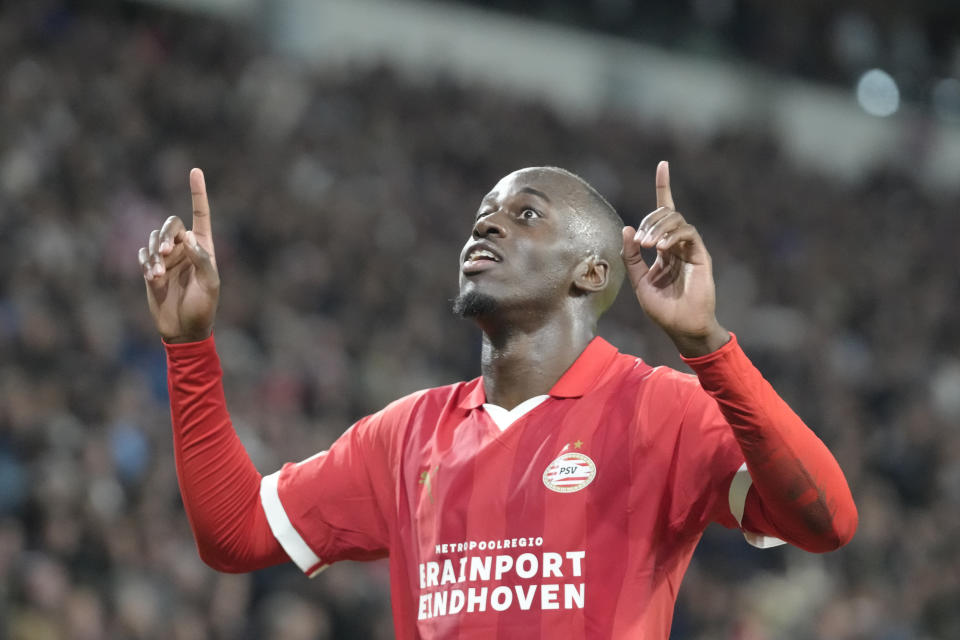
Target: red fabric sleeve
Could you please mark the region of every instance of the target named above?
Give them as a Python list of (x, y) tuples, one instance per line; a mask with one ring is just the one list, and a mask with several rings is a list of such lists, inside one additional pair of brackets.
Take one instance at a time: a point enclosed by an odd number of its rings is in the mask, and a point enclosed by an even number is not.
[(849, 487), (837, 462), (823, 443), (784, 402), (750, 361), (733, 336), (728, 343), (711, 354), (684, 360), (696, 373), (704, 390), (715, 399), (743, 453), (753, 483), (747, 498), (742, 527), (746, 530), (777, 537), (807, 551), (820, 552), (834, 550), (849, 542), (856, 530), (858, 515)]
[[(388, 556), (389, 532), (388, 514), (396, 512), (396, 501), (390, 456), (380, 435), (393, 413), (389, 407), (375, 414), (361, 419), (336, 440), (328, 450), (299, 463), (285, 465), (279, 474), (277, 490), (280, 505), (294, 530), (324, 565), (343, 560), (371, 560)], [(303, 566), (304, 571), (310, 574), (310, 568)]]
[(168, 364), (168, 385), (171, 408), (176, 469), (185, 508), (202, 560), (214, 569), (233, 573), (246, 572), (286, 562), (289, 558), (275, 538), (268, 524), (259, 496), (261, 476), (254, 466), (232, 426), (226, 405), (222, 384), (222, 372), (212, 336), (199, 343), (165, 344)]

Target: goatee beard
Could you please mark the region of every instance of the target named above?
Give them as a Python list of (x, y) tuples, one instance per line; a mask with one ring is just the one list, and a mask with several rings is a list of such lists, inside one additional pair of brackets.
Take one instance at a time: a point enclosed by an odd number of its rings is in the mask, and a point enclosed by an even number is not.
[(453, 313), (462, 318), (475, 318), (489, 314), (495, 311), (497, 307), (497, 302), (492, 296), (474, 291), (462, 293), (453, 300), (452, 309)]

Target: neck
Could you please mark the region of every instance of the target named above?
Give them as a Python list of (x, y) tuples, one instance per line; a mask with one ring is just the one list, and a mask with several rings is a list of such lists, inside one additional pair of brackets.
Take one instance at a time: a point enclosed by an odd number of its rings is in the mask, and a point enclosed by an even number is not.
[(596, 321), (577, 314), (552, 314), (546, 321), (529, 326), (519, 323), (510, 323), (508, 330), (505, 324), (494, 326), (488, 323), (480, 323), (484, 333), (481, 366), (487, 402), (509, 409), (534, 396), (546, 394), (583, 351), (596, 334)]

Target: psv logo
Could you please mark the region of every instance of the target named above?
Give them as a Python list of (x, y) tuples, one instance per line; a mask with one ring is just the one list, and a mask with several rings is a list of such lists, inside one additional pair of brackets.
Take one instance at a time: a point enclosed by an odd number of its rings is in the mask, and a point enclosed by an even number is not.
[(576, 492), (588, 486), (596, 476), (596, 467), (593, 461), (587, 456), (581, 453), (569, 452), (560, 455), (549, 464), (543, 474), (543, 482), (548, 489), (561, 493)]

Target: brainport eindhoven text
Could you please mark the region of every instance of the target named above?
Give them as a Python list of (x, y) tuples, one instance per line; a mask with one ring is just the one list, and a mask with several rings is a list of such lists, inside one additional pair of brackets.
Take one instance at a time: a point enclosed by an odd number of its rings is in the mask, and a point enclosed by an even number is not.
[[(542, 552), (543, 537), (482, 541), (474, 541), (435, 545), (437, 555), (453, 554), (459, 556), (419, 564), (420, 593), (417, 619), (488, 611), (505, 611), (513, 606), (523, 610), (538, 608), (542, 610), (584, 608), (583, 568), (586, 551)], [(515, 555), (495, 553), (501, 549), (532, 549)], [(516, 585), (516, 577), (525, 582)], [(500, 584), (505, 581), (511, 582), (511, 586)]]

